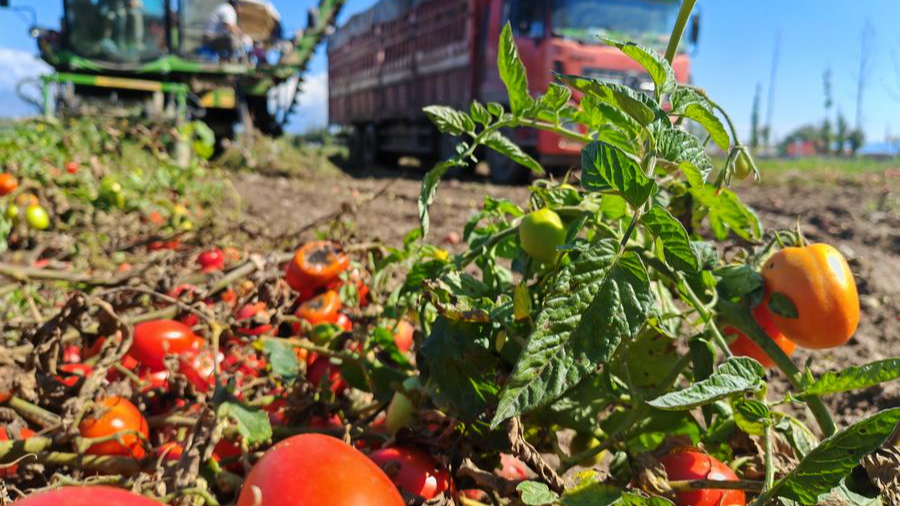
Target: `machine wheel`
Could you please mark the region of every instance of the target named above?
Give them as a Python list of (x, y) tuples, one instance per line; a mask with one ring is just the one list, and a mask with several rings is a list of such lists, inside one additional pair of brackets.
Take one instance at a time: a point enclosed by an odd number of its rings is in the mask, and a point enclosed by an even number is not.
[(490, 169), (490, 180), (494, 183), (504, 185), (512, 185), (526, 183), (530, 178), (531, 172), (525, 167), (514, 162), (505, 156), (488, 148), (485, 159)]
[(374, 126), (370, 125), (355, 125), (350, 135), (348, 144), (349, 154), (348, 160), (350, 165), (349, 170), (353, 171), (357, 171), (371, 167), (375, 162), (377, 151), (375, 131)]

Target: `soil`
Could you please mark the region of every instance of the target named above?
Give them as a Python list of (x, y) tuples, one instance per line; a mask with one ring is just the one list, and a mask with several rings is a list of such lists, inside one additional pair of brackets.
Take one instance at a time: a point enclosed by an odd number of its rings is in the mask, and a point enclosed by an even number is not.
[[(827, 242), (836, 246), (848, 257), (857, 280), (863, 313), (857, 333), (847, 345), (836, 349), (815, 353), (814, 374), (890, 357), (900, 357), (900, 182), (894, 170), (881, 173), (849, 178), (834, 177), (810, 181), (801, 174), (780, 174), (776, 180), (759, 185), (743, 185), (737, 189), (742, 198), (757, 211), (767, 228), (789, 229), (799, 220), (807, 240)], [(313, 236), (314, 231), (343, 209), (354, 225), (353, 234), (356, 241), (380, 241), (388, 245), (399, 245), (406, 234), (418, 226), (417, 200), (422, 172), (412, 168), (394, 169), (377, 168), (358, 172), (289, 178), (258, 174), (235, 174), (232, 179), (244, 201), (245, 225), (273, 239), (279, 239), (288, 244)], [(527, 203), (528, 187), (494, 186), (481, 177), (473, 176), (465, 180), (442, 181), (431, 215), (431, 240), (452, 250), (463, 247), (454, 244), (470, 216), (479, 209), (485, 196), (509, 199), (519, 204)], [(882, 386), (829, 398), (828, 403), (841, 423), (849, 423), (877, 410), (900, 405), (900, 381)], [(795, 356), (799, 365), (812, 354), (799, 349)], [(775, 383), (775, 393), (785, 393), (788, 385)]]

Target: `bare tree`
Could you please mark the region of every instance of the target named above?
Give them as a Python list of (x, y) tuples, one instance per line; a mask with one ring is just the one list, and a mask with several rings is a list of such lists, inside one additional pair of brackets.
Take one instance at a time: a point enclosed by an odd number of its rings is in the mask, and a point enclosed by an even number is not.
[(863, 26), (861, 34), (861, 44), (859, 64), (859, 69), (857, 85), (856, 108), (855, 129), (862, 130), (863, 114), (863, 102), (865, 90), (867, 86), (870, 72), (871, 63), (872, 45), (875, 35), (873, 26), (871, 20), (867, 19)]

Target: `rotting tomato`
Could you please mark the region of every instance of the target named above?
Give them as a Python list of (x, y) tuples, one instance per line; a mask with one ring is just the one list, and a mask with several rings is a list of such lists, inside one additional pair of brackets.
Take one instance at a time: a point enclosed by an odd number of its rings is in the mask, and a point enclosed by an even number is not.
[(333, 291), (327, 291), (301, 304), (294, 316), (307, 321), (312, 326), (324, 323), (336, 323), (342, 304), (340, 298), (337, 292)]
[(520, 242), (523, 249), (528, 255), (542, 263), (549, 264), (554, 264), (559, 256), (558, 247), (564, 244), (566, 236), (566, 229), (559, 215), (546, 207), (532, 212), (524, 217), (519, 229)]
[(384, 472), (362, 453), (338, 439), (318, 434), (305, 434), (289, 438), (273, 446), (253, 468), (244, 483), (236, 506), (403, 506), (405, 502), (395, 486)]
[(269, 321), (269, 316), (266, 303), (262, 302), (249, 304), (240, 309), (235, 315), (235, 320), (243, 325), (236, 329), (237, 333), (248, 336), (257, 336), (269, 333), (273, 331), (273, 326), (267, 323), (264, 323), (260, 320)]
[(285, 280), (291, 288), (301, 293), (304, 298), (312, 296), (316, 289), (323, 287), (337, 279), (341, 272), (345, 271), (350, 266), (350, 260), (338, 244), (327, 241), (316, 241), (305, 244), (297, 250), (293, 258), (287, 266)]
[(18, 188), (18, 182), (14, 176), (8, 173), (0, 173), (0, 196), (5, 196), (13, 192)]
[[(11, 426), (2, 426), (0, 429), (0, 442), (5, 441), (10, 441), (11, 439), (18, 440), (26, 440), (36, 435), (36, 432), (26, 427), (22, 427), (18, 429), (18, 437), (11, 438), (10, 435), (15, 433)], [(14, 476), (17, 471), (18, 467), (17, 465), (12, 465), (8, 467), (0, 468), (0, 479), (6, 478)]]
[(320, 386), (327, 389), (336, 394), (339, 395), (347, 390), (348, 385), (341, 375), (339, 366), (331, 362), (330, 357), (319, 356), (312, 364), (307, 371), (307, 380), (315, 386)]
[(213, 353), (212, 347), (204, 347), (200, 349), (189, 351), (181, 355), (179, 365), (179, 372), (186, 377), (196, 390), (202, 393), (206, 393), (210, 391), (214, 384), (214, 376), (216, 363), (221, 364), (224, 360), (224, 355), (220, 352)]
[(514, 481), (520, 481), (528, 479), (528, 468), (521, 460), (514, 456), (509, 454), (500, 454), (500, 462), (501, 466), (497, 473), (500, 476), (506, 479)]
[(106, 506), (162, 506), (162, 503), (150, 499), (144, 496), (122, 489), (106, 486), (69, 486), (30, 495), (14, 502), (18, 506), (95, 506), (99, 504)]
[(441, 494), (450, 488), (450, 477), (446, 469), (439, 468), (431, 455), (417, 448), (403, 447), (388, 447), (373, 452), (370, 457), (394, 482), (401, 489), (427, 500), (431, 499)]
[[(847, 342), (855, 333), (859, 320), (860, 304), (855, 280), (844, 256), (832, 246), (820, 243), (802, 247), (788, 247), (777, 252), (768, 259), (762, 271), (765, 287), (764, 303), (770, 311), (774, 325), (799, 346), (810, 349), (823, 349), (837, 347)], [(787, 317), (778, 306), (792, 305), (796, 312), (795, 318)]]
[(128, 354), (142, 364), (154, 371), (165, 369), (164, 359), (167, 354), (178, 355), (199, 348), (203, 341), (198, 338), (189, 327), (179, 322), (171, 320), (154, 320), (136, 325), (134, 329), (134, 341)]
[(63, 376), (58, 374), (55, 378), (58, 382), (68, 387), (73, 387), (86, 377), (93, 371), (93, 367), (89, 365), (78, 363), (67, 363), (59, 366), (58, 370), (67, 375)]
[(223, 270), (225, 267), (225, 256), (222, 250), (218, 248), (213, 248), (202, 252), (197, 257), (196, 262), (201, 268), (202, 272), (213, 272)]
[(96, 443), (89, 447), (85, 453), (95, 455), (121, 455), (141, 459), (145, 454), (143, 439), (149, 438), (149, 428), (146, 420), (138, 409), (127, 399), (120, 397), (109, 397), (102, 400), (99, 407), (102, 412), (98, 417), (88, 416), (79, 425), (79, 432), (82, 437), (89, 438), (99, 438), (108, 437), (120, 432), (127, 431), (131, 432), (120, 435), (119, 439), (122, 443), (115, 439)]
[[(734, 472), (726, 465), (713, 457), (692, 449), (680, 449), (658, 458), (659, 462), (663, 465), (670, 481), (694, 480), (736, 481), (738, 479)], [(744, 506), (746, 502), (745, 492), (741, 490), (709, 489), (702, 489), (676, 493), (674, 502), (678, 506)]]
[[(767, 369), (774, 367), (774, 362), (756, 343), (739, 330), (733, 327), (724, 327), (722, 330), (724, 334), (738, 336), (729, 346), (734, 355), (753, 358)], [(797, 345), (787, 338), (773, 323), (771, 314), (763, 303), (753, 308), (752, 313), (756, 322), (765, 332), (787, 355), (792, 355)]]

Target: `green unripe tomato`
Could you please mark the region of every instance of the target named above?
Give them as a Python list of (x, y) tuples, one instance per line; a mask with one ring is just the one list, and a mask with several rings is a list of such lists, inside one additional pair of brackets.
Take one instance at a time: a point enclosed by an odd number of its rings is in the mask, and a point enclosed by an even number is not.
[(554, 264), (560, 254), (556, 248), (564, 244), (566, 236), (566, 229), (559, 215), (550, 209), (545, 208), (533, 212), (525, 216), (520, 226), (519, 232), (522, 248), (534, 259), (547, 264)]
[(735, 162), (734, 177), (740, 180), (744, 180), (753, 173), (751, 161), (748, 154), (742, 151), (737, 157)]
[[(600, 442), (592, 435), (588, 433), (582, 433), (578, 432), (572, 439), (570, 445), (570, 454), (574, 456), (585, 451), (596, 447), (600, 445)], [(589, 467), (594, 466), (600, 463), (605, 455), (605, 450), (596, 455), (581, 462), (578, 464), (584, 467)]]
[(25, 215), (26, 220), (29, 226), (37, 230), (46, 230), (50, 225), (50, 219), (49, 215), (45, 209), (39, 205), (31, 205), (26, 208)]
[(5, 216), (8, 220), (13, 221), (17, 219), (20, 213), (20, 210), (18, 206), (14, 204), (10, 204), (7, 208), (5, 212)]
[(386, 411), (385, 426), (389, 433), (394, 433), (400, 429), (407, 426), (412, 422), (415, 412), (415, 407), (412, 403), (406, 396), (396, 391)]

